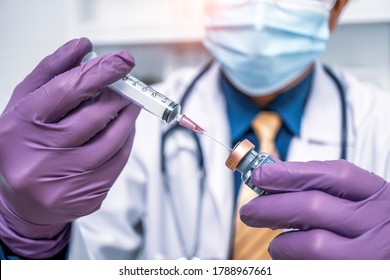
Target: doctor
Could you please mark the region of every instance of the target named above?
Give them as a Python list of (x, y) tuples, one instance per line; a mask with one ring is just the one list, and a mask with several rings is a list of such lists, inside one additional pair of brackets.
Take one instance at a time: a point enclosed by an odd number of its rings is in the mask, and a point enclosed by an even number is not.
[[(205, 45), (217, 60), (204, 68), (196, 70), (181, 70), (157, 88), (183, 104), (185, 113), (200, 124), (214, 137), (231, 146), (245, 138), (255, 139), (249, 125), (259, 110), (268, 109), (278, 112), (283, 117), (283, 125), (276, 141), (282, 160), (295, 161), (346, 159), (385, 178), (390, 179), (390, 134), (386, 127), (390, 120), (387, 112), (390, 96), (362, 83), (347, 73), (334, 69), (327, 69), (315, 61), (325, 48), (330, 30), (334, 30), (347, 0), (329, 1), (299, 0), (271, 1), (212, 0), (208, 8)], [(240, 184), (224, 165), (229, 152), (206, 137), (197, 137), (177, 127), (169, 128), (148, 113), (141, 112), (131, 158), (99, 211), (74, 223), (70, 252), (70, 258), (125, 259), (175, 259), (182, 258), (225, 259), (231, 257), (236, 190)], [(278, 224), (249, 221), (245, 211), (244, 220), (253, 226), (288, 227), (287, 222)], [(341, 255), (336, 251), (325, 256), (329, 258), (357, 258), (356, 251)], [(341, 170), (337, 161), (326, 167), (331, 178)], [(315, 163), (309, 163), (301, 168), (313, 176), (322, 173), (311, 166)], [(260, 221), (265, 217), (252, 214), (257, 212), (252, 206), (249, 216)], [(279, 189), (291, 187), (283, 179)], [(326, 214), (329, 210), (325, 203), (319, 211)], [(322, 256), (308, 253), (305, 257), (318, 258)], [(302, 223), (307, 224), (314, 218), (307, 217)], [(263, 180), (259, 177), (257, 181), (261, 186)], [(349, 179), (355, 183), (353, 173)], [(361, 218), (370, 219), (368, 213)], [(290, 247), (282, 247), (288, 253)], [(279, 253), (276, 257), (287, 258)]]
[[(46, 132), (55, 131), (56, 125), (32, 125), (30, 134), (12, 130), (13, 125), (0, 131), (1, 149), (1, 236), (5, 252), (32, 258), (63, 256), (66, 251), (69, 258), (119, 259), (172, 259), (183, 258), (230, 259), (233, 230), (234, 202), (239, 183), (223, 164), (230, 153), (205, 137), (199, 137), (175, 127), (168, 127), (149, 114), (142, 111), (137, 122), (137, 131), (130, 158), (112, 189), (107, 192), (124, 164), (123, 157), (128, 155), (134, 133), (133, 124), (138, 112), (131, 104), (121, 102), (108, 93), (109, 105), (117, 108), (110, 113), (112, 119), (126, 119), (118, 122), (118, 131), (128, 131), (123, 134), (108, 134), (103, 142), (107, 144), (112, 139), (118, 140), (125, 151), (119, 159), (111, 149), (101, 161), (113, 158), (115, 165), (102, 165), (102, 173), (88, 165), (88, 158), (97, 159), (84, 146), (94, 145), (96, 141), (85, 141), (71, 149), (78, 152), (78, 158), (68, 158), (66, 170), (61, 170), (52, 156), (33, 158), (35, 162), (51, 169), (43, 174), (32, 172), (16, 172), (23, 163), (11, 159), (22, 157), (15, 151), (30, 144), (35, 152), (40, 138), (50, 142), (57, 133), (48, 134), (26, 142), (16, 140), (25, 138), (39, 128)], [(336, 27), (337, 20), (348, 0), (324, 1), (305, 0), (271, 1), (211, 0), (208, 12), (206, 45), (217, 60), (201, 70), (182, 70), (157, 87), (175, 100), (182, 100), (184, 112), (199, 123), (214, 137), (230, 145), (244, 138), (254, 138), (250, 126), (253, 117), (261, 110), (277, 111), (282, 117), (283, 125), (276, 141), (282, 160), (298, 161), (338, 159), (342, 157), (388, 180), (390, 176), (389, 132), (383, 129), (390, 122), (387, 110), (390, 101), (387, 95), (359, 82), (349, 74), (333, 69), (326, 69), (314, 61), (324, 49), (330, 31)], [(369, 231), (371, 238), (382, 242), (368, 248), (363, 246), (366, 239), (357, 239), (355, 251), (340, 255), (346, 247), (313, 246), (312, 239), (299, 238), (301, 248), (296, 249), (283, 242), (289, 234), (283, 234), (271, 244), (271, 254), (276, 258), (357, 258), (357, 253), (372, 252), (360, 257), (387, 258), (373, 253), (389, 240), (385, 225), (389, 202), (385, 180), (344, 161), (299, 163), (295, 166), (281, 163), (256, 170), (253, 180), (274, 194), (256, 199), (241, 209), (242, 219), (251, 226), (308, 229), (324, 228), (324, 224), (312, 224), (317, 217), (328, 218), (328, 226), (338, 217), (346, 220), (356, 209), (365, 226), (359, 229), (360, 219), (353, 220), (360, 234), (369, 228), (385, 229)], [(30, 107), (16, 106), (24, 89), (32, 91), (58, 74), (68, 70), (76, 75), (65, 75), (50, 84), (63, 84), (86, 75), (77, 75), (79, 59), (86, 50), (78, 43), (63, 53), (64, 66), (49, 75), (32, 75), (18, 90), (0, 120), (1, 124), (20, 123), (31, 115)], [(304, 209), (292, 217), (272, 214), (271, 203), (261, 208), (263, 199), (282, 198), (289, 207), (281, 214), (290, 212), (294, 205), (294, 191), (302, 195), (301, 202), (313, 189), (335, 197), (330, 210), (325, 202), (318, 211), (303, 216)], [(122, 53), (119, 60), (110, 57), (89, 62), (82, 69), (95, 69), (104, 79), (93, 79), (93, 87), (75, 88), (85, 98), (132, 69), (131, 59)], [(104, 103), (102, 94), (71, 113), (92, 124), (81, 112), (97, 113)], [(370, 199), (372, 207), (349, 207), (353, 201)], [(51, 121), (62, 117), (47, 107), (40, 108)], [(108, 131), (107, 119), (97, 121), (103, 132)], [(66, 155), (60, 145), (53, 155), (60, 159)], [(98, 66), (107, 61), (112, 72), (106, 72)], [(109, 192), (99, 210), (70, 224), (73, 220), (96, 210)], [(327, 249), (325, 255), (314, 254), (313, 248)], [(62, 114), (77, 104), (65, 102)], [(41, 99), (41, 104), (51, 104), (57, 98)], [(341, 237), (346, 232), (327, 227)], [(80, 179), (68, 184), (75, 174), (80, 174)], [(70, 225), (73, 233), (66, 250)], [(64, 95), (65, 101), (74, 96), (71, 91)], [(81, 51), (77, 59), (68, 54)], [(92, 130), (83, 139), (95, 137)], [(44, 87), (43, 94), (56, 87)], [(300, 223), (293, 223), (295, 217), (301, 217)], [(271, 218), (259, 215), (264, 210)], [(297, 255), (301, 249), (308, 254)], [(41, 114), (32, 120), (42, 120)], [(352, 225), (342, 224), (345, 229)]]

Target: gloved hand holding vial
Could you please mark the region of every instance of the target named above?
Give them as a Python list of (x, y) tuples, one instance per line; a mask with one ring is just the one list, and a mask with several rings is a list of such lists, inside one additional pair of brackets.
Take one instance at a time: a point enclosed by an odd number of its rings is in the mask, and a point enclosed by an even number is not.
[(240, 213), (242, 221), (252, 227), (279, 229), (293, 228), (297, 230), (285, 232), (275, 238), (268, 248), (273, 259), (371, 259), (390, 259), (390, 244), (389, 240), (390, 228), (390, 183), (384, 179), (345, 160), (334, 160), (332, 161), (286, 162), (277, 162), (271, 165), (260, 166), (253, 171), (252, 178), (253, 183), (271, 193), (271, 195), (257, 197), (241, 208)]

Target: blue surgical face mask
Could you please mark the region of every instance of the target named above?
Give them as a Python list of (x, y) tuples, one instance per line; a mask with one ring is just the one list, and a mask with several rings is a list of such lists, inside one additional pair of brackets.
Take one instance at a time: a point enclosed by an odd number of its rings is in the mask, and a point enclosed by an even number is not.
[(277, 4), (267, 3), (267, 1), (247, 1), (247, 3), (233, 7), (224, 7), (209, 12), (206, 24), (206, 37), (204, 44), (220, 63), (225, 74), (232, 83), (240, 90), (246, 94), (253, 96), (260, 96), (273, 93), (287, 86), (299, 77), (325, 49), (329, 36), (329, 9), (321, 12), (302, 9), (290, 9)]

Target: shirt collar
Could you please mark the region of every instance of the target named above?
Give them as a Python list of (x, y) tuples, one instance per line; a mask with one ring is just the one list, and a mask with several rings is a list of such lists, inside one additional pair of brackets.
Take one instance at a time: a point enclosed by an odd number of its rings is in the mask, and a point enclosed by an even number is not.
[[(233, 142), (239, 140), (241, 136), (251, 129), (251, 123), (253, 119), (262, 109), (252, 100), (247, 96), (243, 94), (231, 84), (221, 71), (219, 80), (222, 91), (226, 97), (227, 110), (228, 114), (229, 122), (231, 129), (231, 135)], [(277, 112), (283, 120), (283, 123), (292, 134), (296, 136), (300, 135), (302, 117), (307, 98), (310, 92), (314, 73), (314, 68), (305, 78), (305, 79), (293, 88), (278, 96), (269, 104), (268, 109), (269, 110)]]

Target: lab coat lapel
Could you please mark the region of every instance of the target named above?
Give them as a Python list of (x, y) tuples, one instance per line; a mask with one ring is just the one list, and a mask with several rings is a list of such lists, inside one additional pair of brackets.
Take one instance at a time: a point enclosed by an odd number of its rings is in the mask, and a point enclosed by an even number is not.
[(316, 62), (315, 69), (315, 76), (313, 82), (312, 89), (302, 118), (301, 133), (300, 137), (294, 137), (291, 143), (288, 155), (288, 161), (300, 161), (338, 159), (340, 157), (341, 137), (341, 104), (338, 90), (334, 82), (324, 70), (322, 64)]

